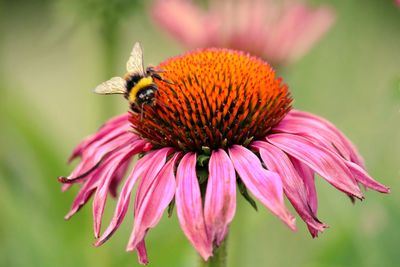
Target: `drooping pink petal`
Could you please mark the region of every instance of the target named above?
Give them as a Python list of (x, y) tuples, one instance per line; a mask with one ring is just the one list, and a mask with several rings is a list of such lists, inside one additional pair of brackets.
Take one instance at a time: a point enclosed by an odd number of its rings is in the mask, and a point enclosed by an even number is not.
[(294, 62), (306, 53), (322, 36), (332, 25), (335, 19), (334, 12), (330, 9), (326, 7), (320, 7), (313, 9), (303, 4), (288, 0), (280, 4), (275, 4), (281, 1), (264, 1), (265, 5), (265, 26), (264, 31), (259, 31), (265, 43), (263, 53), (268, 60), (272, 63), (281, 65)]
[(66, 191), (74, 185), (75, 184), (70, 183), (68, 184), (62, 184), (61, 189), (62, 192), (65, 192)]
[(220, 21), (218, 29), (219, 33), (216, 43), (219, 47), (228, 47), (249, 52), (263, 57), (264, 48), (266, 45), (266, 39), (262, 37), (267, 30), (268, 32), (268, 22), (266, 22), (266, 17), (268, 17), (268, 11), (266, 11), (266, 2), (262, 0), (255, 0), (251, 1), (243, 0), (236, 1), (226, 0), (215, 0), (211, 2), (210, 12), (215, 14), (215, 15)]
[(68, 177), (58, 177), (59, 181), (63, 183), (74, 183), (79, 182), (84, 179), (92, 172), (108, 157), (115, 151), (117, 151), (121, 148), (139, 139), (138, 137), (132, 133), (124, 131), (112, 139), (107, 141), (100, 140), (96, 143), (90, 146), (82, 152), (82, 160), (74, 170)]
[(82, 155), (83, 151), (87, 150), (88, 146), (92, 145), (95, 142), (101, 140), (107, 141), (111, 137), (118, 134), (122, 131), (127, 131), (129, 124), (129, 114), (127, 113), (122, 115), (117, 116), (109, 120), (94, 134), (88, 137), (81, 142), (77, 146), (73, 151), (68, 161), (70, 162), (77, 157)]
[[(85, 158), (76, 168), (69, 177), (62, 177), (61, 181), (69, 183), (70, 182), (76, 183), (77, 182), (84, 181), (82, 186), (73, 202), (70, 210), (65, 217), (65, 219), (69, 219), (73, 215), (89, 200), (94, 191), (98, 186), (103, 172), (111, 167), (109, 165), (107, 162), (107, 158), (115, 154), (118, 154), (120, 147), (128, 146), (136, 141), (137, 137), (133, 135), (129, 136), (130, 135), (124, 136), (118, 138), (113, 144), (118, 144), (118, 147), (113, 149), (108, 144), (106, 147), (104, 146), (98, 151), (94, 151), (93, 157)], [(90, 169), (82, 174), (79, 174), (80, 170), (88, 165), (93, 165)], [(143, 150), (148, 149), (148, 145), (147, 142)], [(78, 175), (74, 177), (70, 177), (73, 175)], [(99, 161), (95, 164), (93, 163)]]
[(346, 161), (336, 154), (319, 145), (314, 143), (303, 137), (295, 135), (281, 133), (283, 134), (272, 134), (267, 137), (268, 142), (269, 142), (281, 149), (291, 156), (298, 159), (326, 179), (327, 181), (340, 190), (352, 196), (362, 199), (363, 197), (362, 193), (359, 188), (355, 179), (350, 171), (343, 161)]
[(305, 186), (307, 191), (307, 196), (308, 202), (313, 213), (316, 218), (317, 216), (318, 204), (316, 188), (315, 183), (314, 172), (312, 169), (295, 158), (289, 156), (291, 162), (298, 173), (303, 180)]
[(251, 144), (252, 146), (258, 149), (262, 159), (268, 170), (275, 172), (281, 177), (285, 194), (296, 210), (309, 228), (313, 237), (319, 232), (321, 232), (327, 227), (317, 219), (311, 208), (311, 203), (308, 202), (308, 194), (306, 186), (291, 162), (287, 155), (278, 148), (266, 142), (256, 141)]
[(137, 245), (137, 247), (138, 259), (139, 263), (143, 265), (147, 265), (149, 263), (148, 259), (147, 252), (144, 239)]
[[(317, 196), (316, 187), (315, 183), (314, 172), (312, 169), (295, 158), (289, 156), (290, 160), (292, 163), (295, 169), (298, 173), (304, 182), (305, 188), (306, 186), (307, 196), (308, 202), (310, 206), (310, 208), (316, 218), (317, 218), (318, 203)], [(307, 225), (309, 231), (313, 237), (317, 237), (319, 233), (319, 232), (313, 228)], [(325, 225), (326, 228), (328, 228), (328, 225)]]
[(251, 151), (242, 146), (234, 145), (229, 151), (230, 158), (231, 158), (236, 171), (245, 185), (256, 198), (284, 222), (293, 230), (296, 230), (295, 219), (286, 208), (284, 204), (282, 183), (281, 179), (277, 173), (267, 170), (263, 168), (260, 161), (256, 155)]
[(69, 219), (85, 205), (90, 198), (94, 192), (99, 182), (97, 178), (98, 177), (92, 176), (87, 179), (80, 189), (73, 202), (70, 209), (66, 215), (64, 217), (65, 221)]
[(278, 125), (273, 128), (274, 132), (280, 132), (294, 134), (302, 136), (314, 142), (316, 142), (328, 149), (340, 155), (347, 160), (351, 160), (352, 148), (347, 146), (343, 143), (341, 138), (334, 132), (320, 123), (309, 119), (299, 118), (291, 116), (286, 116)]
[(101, 175), (99, 185), (96, 191), (93, 202), (93, 209), (94, 229), (95, 237), (98, 238), (100, 233), (101, 221), (107, 197), (109, 190), (110, 184), (119, 167), (126, 164), (133, 156), (142, 151), (146, 144), (146, 141), (142, 140), (138, 140), (123, 148), (117, 153), (113, 154), (104, 164), (109, 165), (109, 168), (105, 169)]
[(172, 148), (163, 148), (148, 153), (136, 163), (134, 168), (131, 173), (126, 180), (122, 188), (115, 210), (114, 215), (109, 225), (100, 238), (96, 241), (95, 246), (99, 246), (109, 239), (111, 236), (120, 225), (122, 221), (125, 216), (128, 209), (132, 190), (136, 182), (139, 177), (147, 177), (148, 179), (152, 179), (158, 174), (161, 169), (165, 164), (166, 158), (172, 151)]
[[(134, 209), (134, 215), (136, 216), (138, 211), (141, 209), (139, 208), (147, 198), (148, 191), (151, 187), (154, 182), (155, 179), (159, 179), (159, 178), (158, 174), (157, 176), (151, 176), (146, 179), (144, 178), (141, 179), (139, 184), (138, 189), (135, 196)], [(168, 150), (168, 153), (171, 153), (172, 151), (173, 150)]]
[(127, 160), (120, 166), (118, 168), (112, 178), (109, 187), (109, 191), (112, 197), (115, 198), (117, 197), (117, 189), (121, 181), (124, 177), (127, 172), (128, 169), (131, 162), (128, 160)]
[[(140, 184), (139, 184), (136, 201), (141, 204), (135, 205), (135, 210), (134, 227), (127, 246), (127, 251), (132, 251), (136, 249), (139, 243), (143, 241), (147, 231), (157, 225), (161, 218), (164, 211), (174, 197), (176, 185), (174, 171), (176, 162), (180, 155), (180, 153), (176, 153), (165, 165), (160, 171), (156, 177), (149, 177), (143, 176)], [(143, 182), (148, 179), (152, 179), (151, 183)]]
[(360, 183), (367, 187), (379, 192), (385, 193), (389, 193), (390, 189), (384, 185), (378, 182), (368, 175), (368, 174), (363, 168), (356, 164), (352, 162), (347, 161), (345, 162), (347, 166), (353, 174), (356, 180)]
[[(282, 15), (276, 22), (272, 30), (274, 33), (271, 37), (276, 39), (269, 42), (273, 45), (275, 51), (279, 53), (280, 57), (278, 62), (290, 63), (296, 60), (305, 54), (321, 37), (332, 25), (335, 19), (334, 13), (330, 8), (324, 7), (320, 7), (315, 9), (311, 9), (303, 4), (295, 3), (290, 3), (290, 0), (288, 4), (282, 11)], [(282, 47), (278, 47), (280, 43)]]
[[(380, 192), (388, 192), (388, 188), (372, 179), (364, 169), (363, 164), (364, 164), (362, 159), (358, 154), (354, 147), (346, 137), (330, 123), (325, 120), (314, 115), (298, 111), (291, 111), (274, 129), (275, 132), (282, 132), (296, 134), (303, 136), (310, 140), (319, 144), (332, 151), (332, 149), (336, 150), (339, 154), (349, 161), (345, 161), (346, 166), (350, 169), (357, 181), (371, 188)], [(360, 168), (355, 165), (360, 165)]]
[[(68, 219), (76, 213), (81, 207), (87, 203), (94, 191), (98, 186), (100, 182), (102, 175), (106, 170), (110, 168), (110, 163), (106, 161), (101, 164), (97, 164), (95, 168), (90, 172), (85, 175), (83, 184), (73, 202), (70, 210), (65, 217), (65, 219)], [(114, 150), (109, 152), (107, 156), (111, 156), (115, 154), (118, 154), (119, 150)], [(132, 140), (137, 140), (135, 139), (127, 139), (126, 145), (130, 144)]]
[(212, 18), (190, 1), (180, 0), (156, 0), (152, 9), (152, 16), (157, 23), (178, 40), (189, 47), (202, 47), (207, 45), (214, 34), (216, 26)]
[(219, 246), (224, 239), (227, 232), (229, 224), (232, 220), (234, 216), (236, 207), (236, 179), (235, 170), (229, 157), (224, 150), (220, 149), (216, 151), (213, 151), (209, 161), (209, 174), (205, 198), (204, 209), (205, 224), (209, 235), (213, 243)]
[(332, 25), (335, 19), (333, 10), (325, 6), (313, 8), (292, 0), (281, 1), (267, 0), (213, 0), (209, 1), (207, 10), (204, 10), (192, 0), (157, 0), (152, 8), (153, 19), (159, 26), (183, 44), (190, 47), (222, 47), (243, 50), (267, 59), (270, 63), (283, 65), (295, 61), (306, 53), (323, 35)]
[(181, 159), (176, 173), (177, 185), (175, 199), (178, 218), (182, 229), (186, 236), (204, 260), (206, 260), (213, 255), (213, 249), (212, 242), (207, 232), (203, 212), (202, 201), (199, 184), (196, 174), (196, 154), (192, 153), (188, 153)]
[(292, 109), (287, 115), (288, 119), (292, 117), (310, 121), (317, 129), (322, 129), (327, 128), (341, 140), (343, 144), (348, 150), (350, 154), (350, 160), (364, 168), (365, 168), (364, 160), (358, 152), (356, 148), (349, 139), (330, 122), (323, 118), (310, 113)]

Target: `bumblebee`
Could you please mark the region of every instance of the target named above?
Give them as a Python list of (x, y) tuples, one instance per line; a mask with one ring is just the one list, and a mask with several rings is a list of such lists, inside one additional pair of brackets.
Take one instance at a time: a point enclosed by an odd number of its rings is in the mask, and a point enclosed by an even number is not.
[(136, 111), (139, 109), (141, 110), (145, 104), (150, 105), (155, 105), (155, 94), (158, 89), (154, 81), (155, 79), (168, 82), (161, 77), (159, 73), (163, 71), (156, 70), (152, 67), (147, 67), (145, 71), (143, 64), (143, 52), (140, 43), (136, 42), (134, 45), (126, 65), (127, 71), (124, 77), (114, 77), (109, 80), (102, 83), (95, 88), (94, 92), (98, 94), (123, 94), (124, 96), (130, 103), (132, 110)]

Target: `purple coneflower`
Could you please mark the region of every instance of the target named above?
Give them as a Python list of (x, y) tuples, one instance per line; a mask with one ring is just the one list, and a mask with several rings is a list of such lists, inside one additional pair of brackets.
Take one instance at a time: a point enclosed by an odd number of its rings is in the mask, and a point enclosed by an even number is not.
[(304, 55), (321, 37), (331, 26), (335, 19), (334, 12), (328, 7), (311, 8), (297, 0), (286, 0), (282, 1), (272, 0), (210, 0), (208, 10), (203, 9), (195, 4), (190, 0), (156, 0), (152, 10), (152, 16), (160, 28), (166, 31), (184, 45), (192, 48), (205, 47), (226, 47), (246, 51), (263, 58), (274, 65), (283, 65), (294, 61)]
[[(369, 176), (365, 169), (362, 158), (348, 139), (330, 123), (324, 119), (306, 112), (291, 109), (292, 101), (288, 88), (266, 62), (241, 52), (224, 49), (205, 49), (192, 52), (165, 61), (158, 66), (165, 71), (161, 75), (171, 83), (155, 80), (158, 88), (155, 105), (144, 105), (140, 113), (131, 112), (111, 119), (93, 135), (81, 142), (72, 153), (71, 160), (79, 156), (82, 160), (68, 177), (60, 177), (66, 190), (72, 183), (81, 183), (81, 188), (66, 218), (70, 218), (75, 213), (93, 196), (94, 235), (97, 239), (96, 246), (103, 244), (120, 226), (129, 208), (133, 187), (138, 183), (134, 205), (134, 225), (127, 247), (128, 251), (137, 250), (140, 264), (148, 262), (145, 244), (145, 237), (148, 230), (156, 226), (168, 206), (175, 206), (181, 227), (188, 239), (204, 260), (208, 259), (225, 238), (235, 213), (237, 190), (254, 205), (254, 197), (291, 229), (295, 229), (295, 218), (284, 205), (284, 195), (289, 200), (314, 237), (327, 227), (317, 217), (317, 195), (313, 176), (317, 173), (333, 186), (353, 199), (363, 199), (359, 184), (380, 192), (388, 193), (389, 189)], [(108, 227), (101, 233), (101, 221), (108, 193), (118, 197), (114, 215)], [(125, 180), (124, 176), (132, 159), (137, 154), (139, 158)], [(119, 194), (116, 189), (122, 183)]]

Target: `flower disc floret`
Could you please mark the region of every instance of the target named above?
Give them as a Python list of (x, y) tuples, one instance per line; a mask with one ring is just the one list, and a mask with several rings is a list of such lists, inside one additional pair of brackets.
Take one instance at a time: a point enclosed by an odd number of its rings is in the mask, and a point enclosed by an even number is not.
[(169, 59), (160, 65), (164, 79), (171, 81), (171, 83), (157, 82), (158, 90), (156, 97), (156, 104), (152, 106), (148, 105), (143, 107), (142, 113), (132, 113), (131, 120), (132, 126), (139, 135), (150, 142), (156, 147), (172, 147), (185, 151), (200, 151), (205, 148), (214, 149), (227, 148), (235, 144), (246, 145), (252, 140), (264, 138), (271, 128), (280, 122), (290, 109), (292, 101), (287, 86), (281, 79), (276, 77), (275, 72), (269, 64), (257, 58), (244, 53), (225, 49), (209, 49), (197, 51)]

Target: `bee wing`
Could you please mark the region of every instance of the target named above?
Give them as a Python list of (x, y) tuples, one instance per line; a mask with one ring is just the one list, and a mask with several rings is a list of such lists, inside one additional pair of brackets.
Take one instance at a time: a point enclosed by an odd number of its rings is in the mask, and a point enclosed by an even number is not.
[(93, 91), (98, 94), (124, 94), (126, 91), (126, 82), (123, 78), (119, 77), (114, 77), (102, 83), (96, 87)]
[(145, 76), (144, 68), (143, 63), (143, 52), (139, 42), (136, 42), (133, 47), (131, 54), (127, 62), (127, 70), (129, 74), (138, 74), (142, 76)]

